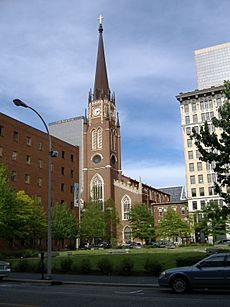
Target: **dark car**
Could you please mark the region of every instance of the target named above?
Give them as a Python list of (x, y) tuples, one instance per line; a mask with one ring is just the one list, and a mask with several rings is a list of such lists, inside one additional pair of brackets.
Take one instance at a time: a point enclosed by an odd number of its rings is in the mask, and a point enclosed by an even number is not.
[(192, 266), (185, 267), (181, 267), (169, 269), (161, 273), (158, 280), (160, 286), (165, 287), (171, 287), (175, 293), (183, 293), (190, 289), (205, 288), (230, 288), (230, 253), (220, 253), (209, 256)]
[(8, 276), (10, 271), (11, 271), (10, 269), (10, 265), (9, 263), (4, 261), (0, 261), (0, 280), (3, 278)]

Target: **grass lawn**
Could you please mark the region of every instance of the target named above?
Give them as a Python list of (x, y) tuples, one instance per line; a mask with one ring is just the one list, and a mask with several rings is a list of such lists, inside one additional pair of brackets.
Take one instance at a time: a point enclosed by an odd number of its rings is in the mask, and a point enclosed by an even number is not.
[[(205, 249), (207, 246), (192, 246), (188, 247), (179, 247), (175, 249), (159, 248), (148, 248), (115, 250), (107, 249), (84, 250), (68, 251), (62, 251), (58, 253), (58, 256), (52, 258), (52, 273), (95, 274), (105, 273), (105, 268), (108, 272), (108, 274), (121, 274), (127, 270), (131, 274), (150, 274), (155, 270), (157, 265), (160, 266), (160, 270), (163, 270), (177, 266), (178, 257), (180, 261), (180, 265), (190, 265), (191, 263), (207, 256)], [(31, 272), (39, 272), (40, 268), (40, 257), (35, 258), (11, 259), (12, 271)], [(150, 264), (146, 270), (146, 263)]]

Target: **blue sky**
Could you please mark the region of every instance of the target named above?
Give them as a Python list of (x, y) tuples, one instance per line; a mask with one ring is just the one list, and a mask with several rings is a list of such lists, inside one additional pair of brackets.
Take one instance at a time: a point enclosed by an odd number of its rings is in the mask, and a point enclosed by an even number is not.
[(117, 108), (120, 114), (122, 142), (122, 168), (124, 174), (135, 179), (141, 178), (144, 183), (157, 187), (164, 187), (185, 184), (185, 173), (182, 136), (180, 122), (179, 104), (175, 98), (178, 93), (196, 89), (194, 50), (230, 41), (229, 35), (230, 21), (230, 0), (101, 0), (0, 0), (0, 111), (21, 121), (43, 130), (43, 127), (36, 115), (29, 110), (15, 107), (11, 100), (18, 97), (39, 111), (47, 123), (62, 119), (84, 115), (84, 110), (87, 106), (88, 90), (93, 87), (98, 39), (98, 15), (103, 14), (104, 40), (110, 90), (115, 91)]

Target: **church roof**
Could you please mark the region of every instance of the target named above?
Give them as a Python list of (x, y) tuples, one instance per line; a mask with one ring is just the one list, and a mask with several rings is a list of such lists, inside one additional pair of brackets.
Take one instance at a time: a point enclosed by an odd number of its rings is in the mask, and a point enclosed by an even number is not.
[(110, 92), (107, 74), (107, 71), (105, 57), (103, 39), (102, 31), (103, 32), (102, 24), (100, 21), (99, 31), (99, 35), (98, 50), (97, 57), (96, 70), (94, 86), (94, 93), (93, 91), (94, 96), (94, 100), (96, 100), (102, 98), (109, 98)]
[(186, 196), (185, 191), (183, 186), (174, 186), (176, 187), (172, 187), (160, 188), (159, 190), (170, 195), (170, 198), (171, 202), (175, 202), (176, 203), (178, 202), (182, 202), (186, 200)]

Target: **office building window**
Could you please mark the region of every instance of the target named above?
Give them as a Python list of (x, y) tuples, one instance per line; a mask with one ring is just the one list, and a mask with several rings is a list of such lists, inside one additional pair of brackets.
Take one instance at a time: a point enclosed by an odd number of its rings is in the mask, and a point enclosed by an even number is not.
[(65, 156), (65, 151), (62, 151), (62, 157), (64, 160)]
[(42, 168), (42, 160), (38, 160), (39, 168)]
[(198, 160), (201, 156), (200, 152), (198, 151), (200, 150), (196, 150), (196, 157)]
[(209, 196), (214, 195), (214, 191), (213, 187), (208, 187)]
[(12, 171), (11, 174), (11, 181), (14, 182), (16, 181), (16, 177), (17, 175), (16, 171)]
[(185, 104), (184, 107), (185, 114), (186, 113), (190, 112), (189, 111), (189, 104)]
[(206, 170), (209, 171), (211, 170), (211, 164), (208, 162), (206, 162)]
[(197, 114), (194, 114), (193, 117), (193, 123), (197, 123), (198, 122), (198, 118)]
[(192, 147), (192, 140), (191, 139), (187, 139), (187, 145), (188, 147)]
[(194, 126), (193, 128), (197, 134), (198, 132), (199, 134), (199, 127), (198, 126)]
[(207, 179), (208, 183), (212, 183), (212, 175), (211, 174), (207, 174)]
[(189, 135), (191, 134), (191, 127), (186, 127), (186, 134)]
[(188, 158), (189, 160), (193, 159), (193, 151), (188, 151)]
[(16, 142), (18, 142), (19, 138), (19, 133), (17, 131), (13, 131), (13, 140)]
[(26, 174), (25, 175), (25, 183), (28, 184), (30, 183), (30, 175)]
[(30, 146), (32, 145), (32, 141), (31, 137), (28, 137), (27, 135), (26, 139), (26, 143), (29, 147)]
[(205, 207), (205, 201), (203, 200), (200, 201), (201, 210), (203, 210)]
[(194, 163), (189, 163), (189, 171), (192, 172), (194, 171)]
[(197, 169), (198, 171), (202, 171), (203, 167), (202, 169), (202, 162), (197, 162)]
[(74, 171), (72, 169), (70, 172), (70, 177), (73, 178), (74, 176)]
[(197, 201), (193, 201), (192, 204), (193, 210), (197, 210)]
[(4, 126), (0, 125), (0, 136), (4, 136)]
[(75, 155), (71, 154), (71, 162), (74, 162), (74, 156)]
[(65, 190), (65, 186), (63, 182), (61, 185), (61, 191), (64, 192)]
[(43, 148), (43, 143), (41, 142), (39, 142), (38, 147), (39, 150), (41, 151)]
[(193, 175), (191, 176), (190, 177), (190, 182), (191, 184), (195, 184), (195, 176)]
[(37, 183), (40, 188), (42, 185), (42, 178), (39, 177)]
[(61, 167), (61, 174), (64, 175), (64, 167)]
[(14, 151), (13, 150), (11, 159), (13, 160), (17, 160), (17, 153), (18, 152)]
[(186, 124), (190, 124), (190, 117), (189, 116), (185, 116), (185, 122)]
[(202, 186), (200, 189), (199, 187), (199, 192), (200, 196), (204, 196), (205, 195), (204, 190), (204, 188)]
[(216, 173), (212, 173), (212, 181), (215, 182), (217, 181), (217, 174)]
[(26, 163), (30, 165), (31, 163), (31, 156), (27, 155), (26, 158)]
[(196, 197), (196, 190), (197, 189), (193, 188), (192, 187), (191, 192), (192, 197)]
[(200, 109), (203, 110), (204, 110), (205, 105), (203, 100), (202, 102), (201, 100), (200, 105)]
[(196, 103), (192, 103), (192, 110), (193, 112), (196, 111)]
[(198, 175), (198, 183), (203, 183), (203, 175)]

